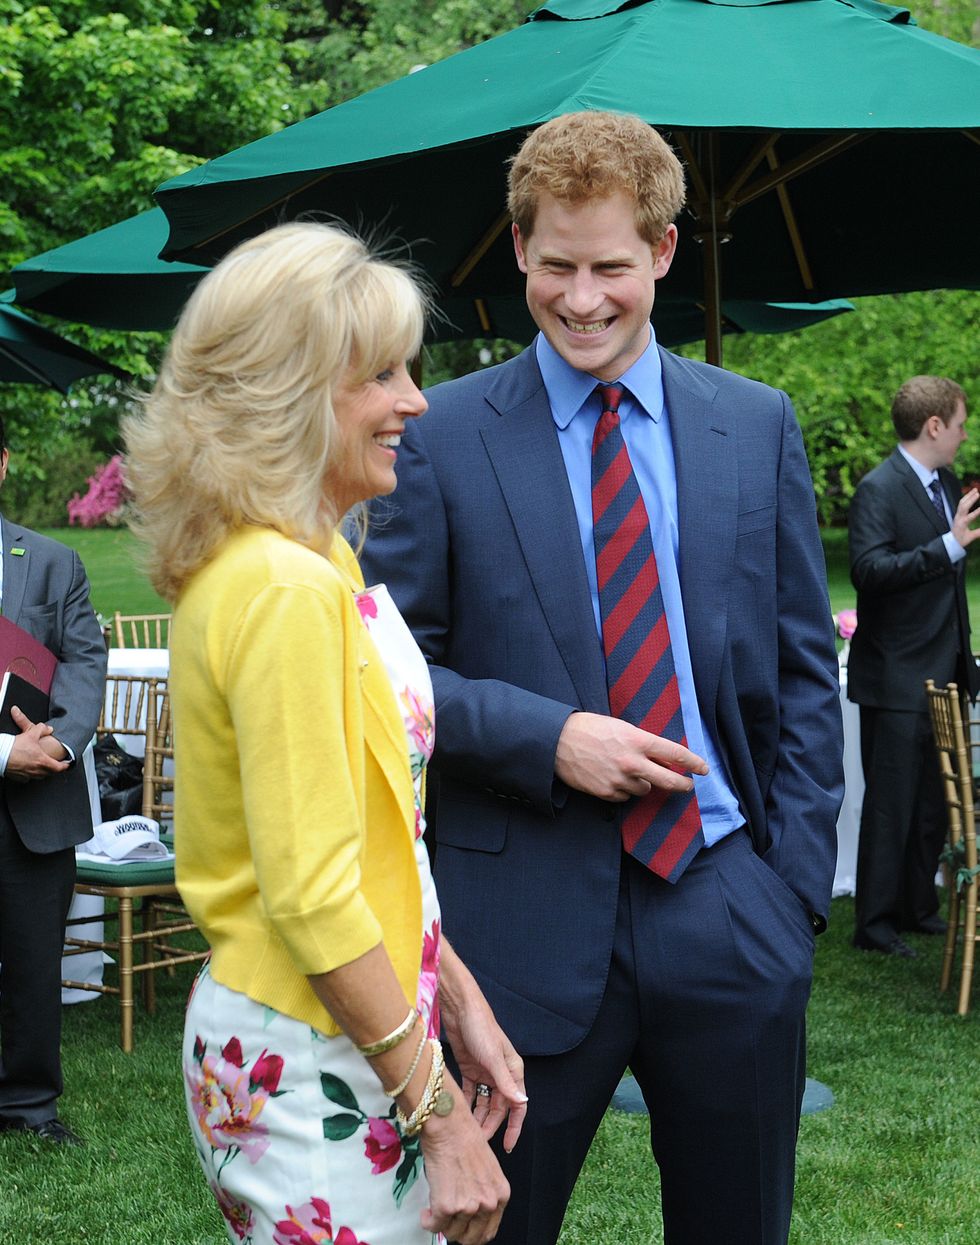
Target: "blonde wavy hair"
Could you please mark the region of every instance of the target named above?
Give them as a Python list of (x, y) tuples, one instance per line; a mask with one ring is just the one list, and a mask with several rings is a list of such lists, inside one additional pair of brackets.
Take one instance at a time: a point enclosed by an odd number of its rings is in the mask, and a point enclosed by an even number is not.
[(372, 253), (364, 242), (337, 225), (301, 223), (277, 227), (236, 247), (202, 280), (185, 307), (173, 335), (153, 391), (124, 425), (128, 483), (135, 501), (134, 529), (144, 544), (146, 568), (157, 591), (171, 602), (233, 530), (247, 524), (270, 527), (325, 553), (340, 517), (323, 484), (339, 455), (333, 400), (339, 383), (361, 384), (389, 365), (414, 357), (421, 345), (427, 300), (405, 268)]
[(532, 235), (541, 193), (548, 193), (561, 202), (575, 204), (591, 199), (604, 199), (620, 190), (635, 203), (635, 224), (639, 236), (650, 245), (658, 244), (685, 204), (684, 170), (672, 149), (658, 132), (636, 115), (592, 110), (561, 115), (540, 126), (529, 135), (511, 161), (508, 177), (508, 208), (525, 241)]

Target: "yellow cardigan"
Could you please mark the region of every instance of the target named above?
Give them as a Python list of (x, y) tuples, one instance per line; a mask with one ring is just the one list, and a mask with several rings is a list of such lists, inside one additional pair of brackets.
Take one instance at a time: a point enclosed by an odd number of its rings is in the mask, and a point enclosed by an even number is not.
[(190, 912), (212, 947), (212, 974), (218, 982), (331, 1035), (340, 1032), (306, 978), (348, 964), (383, 940), (407, 1000), (415, 1001), (421, 954), (421, 896), (414, 850), (414, 801), (405, 730), (384, 665), (358, 613), (353, 593), (364, 586), (355, 557), (343, 538), (336, 536), (329, 560), (268, 528), (240, 529), (190, 581), (176, 605), (171, 642), (171, 686), (175, 740), (175, 820), (177, 885)]

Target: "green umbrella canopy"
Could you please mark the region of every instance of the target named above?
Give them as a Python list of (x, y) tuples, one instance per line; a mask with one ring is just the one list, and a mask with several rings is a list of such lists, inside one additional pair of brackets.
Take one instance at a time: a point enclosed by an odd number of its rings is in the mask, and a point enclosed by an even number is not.
[(75, 322), (131, 331), (171, 329), (188, 295), (207, 269), (197, 265), (165, 262), (157, 257), (169, 234), (166, 218), (158, 207), (35, 257), (15, 267), (12, 273), (18, 304)]
[[(77, 322), (124, 330), (170, 330), (188, 296), (208, 269), (197, 265), (163, 262), (156, 257), (167, 237), (168, 223), (159, 207), (29, 260), (12, 270), (18, 304)], [(495, 334), (527, 343), (536, 331), (523, 296), (497, 298), (476, 307), (471, 300), (448, 297), (441, 302), (440, 313), (431, 325), (430, 340), (438, 341), (490, 335), (491, 323)], [(780, 332), (803, 327), (853, 308), (841, 300), (813, 305), (735, 304), (723, 308), (727, 331)], [(660, 340), (668, 345), (699, 339), (703, 334), (703, 312), (694, 303), (676, 304), (658, 302), (656, 320)]]
[(65, 394), (72, 383), (87, 376), (105, 374), (128, 380), (132, 378), (128, 373), (42, 326), (10, 305), (11, 292), (4, 292), (0, 297), (0, 381), (19, 383), (36, 383), (55, 388)]
[(632, 111), (666, 132), (687, 163), (691, 210), (680, 222), (681, 244), (671, 272), (658, 287), (658, 297), (706, 302), (716, 329), (721, 299), (810, 302), (824, 298), (942, 287), (980, 287), (976, 216), (980, 185), (980, 52), (917, 29), (906, 11), (868, 0), (738, 0), (727, 5), (710, 0), (550, 0), (519, 28), (207, 163), (160, 186), (156, 197), (172, 222), (167, 257), (211, 260), (246, 235), (305, 212), (322, 210), (357, 224), (378, 224), (406, 240), (445, 298), (487, 299), (518, 294), (521, 282), (513, 260), (504, 207), (505, 163), (527, 130), (561, 113), (588, 108)]

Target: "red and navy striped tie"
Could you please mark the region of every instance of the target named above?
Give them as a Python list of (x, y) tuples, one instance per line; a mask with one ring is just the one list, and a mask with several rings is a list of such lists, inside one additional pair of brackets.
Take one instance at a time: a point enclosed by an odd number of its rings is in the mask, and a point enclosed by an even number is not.
[[(687, 745), (671, 644), (648, 517), (621, 431), (618, 407), (624, 391), (620, 385), (599, 385), (603, 409), (594, 433), (592, 452), (592, 502), (595, 551), (610, 713), (659, 736)], [(654, 788), (648, 795), (633, 799), (624, 815), (622, 829), (624, 848), (658, 875), (674, 883), (705, 841), (695, 792), (667, 793)]]

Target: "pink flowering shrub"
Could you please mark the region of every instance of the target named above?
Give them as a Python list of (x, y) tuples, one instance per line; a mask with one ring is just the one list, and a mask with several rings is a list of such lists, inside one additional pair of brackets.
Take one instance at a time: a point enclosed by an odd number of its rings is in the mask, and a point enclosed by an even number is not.
[(84, 527), (93, 527), (103, 522), (114, 527), (123, 521), (126, 505), (130, 496), (124, 479), (122, 454), (117, 454), (88, 478), (88, 491), (82, 498), (76, 492), (66, 505), (70, 525), (79, 524)]

